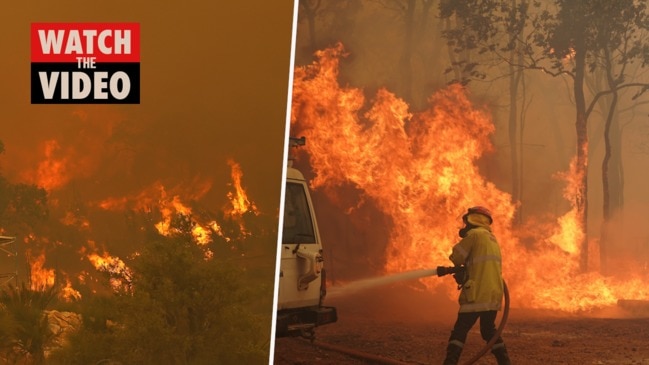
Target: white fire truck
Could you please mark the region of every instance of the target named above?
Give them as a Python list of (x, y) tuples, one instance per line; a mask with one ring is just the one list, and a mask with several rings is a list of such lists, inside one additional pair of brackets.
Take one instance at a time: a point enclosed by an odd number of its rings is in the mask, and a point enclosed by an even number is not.
[[(326, 294), (326, 280), (323, 255), (323, 248), (318, 229), (317, 222), (306, 180), (301, 172), (292, 167), (292, 159), (289, 159), (285, 190), (285, 205), (282, 238), (280, 247), (281, 255), (278, 290), (278, 299), (276, 333), (276, 337), (293, 336), (301, 336), (313, 340), (315, 328), (319, 326), (337, 321), (337, 315), (336, 308), (324, 306), (323, 301)], [(291, 138), (290, 143), (291, 149), (305, 144), (305, 137), (300, 138)]]

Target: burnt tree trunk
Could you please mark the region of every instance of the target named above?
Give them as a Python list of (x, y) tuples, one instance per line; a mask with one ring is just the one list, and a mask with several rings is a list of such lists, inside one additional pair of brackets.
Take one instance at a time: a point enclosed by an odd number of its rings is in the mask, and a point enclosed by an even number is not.
[[(609, 88), (613, 90), (606, 118), (604, 132), (604, 139), (605, 149), (602, 164), (603, 207), (603, 216), (600, 241), (600, 271), (606, 275), (608, 272), (608, 264), (610, 240), (611, 220), (614, 211), (620, 207), (618, 202), (619, 192), (619, 187), (617, 183), (619, 180), (619, 171), (611, 170), (612, 164), (611, 162), (614, 155), (611, 136), (616, 134), (619, 139), (619, 133), (614, 133), (613, 128), (619, 129), (617, 123), (614, 124), (618, 99), (618, 93), (615, 88), (615, 81), (612, 72), (611, 56), (609, 51), (606, 47), (604, 50), (606, 63), (606, 75)], [(613, 165), (617, 168), (620, 165)], [(618, 153), (620, 153), (618, 144)], [(615, 204), (615, 208), (611, 206)], [(612, 194), (615, 196), (613, 199)]]
[(584, 39), (584, 35), (580, 34), (575, 38), (574, 56), (575, 68), (574, 93), (576, 108), (576, 121), (575, 125), (577, 138), (577, 151), (576, 168), (575, 172), (579, 179), (576, 193), (574, 198), (577, 218), (583, 230), (583, 237), (579, 243), (580, 249), (580, 270), (585, 273), (588, 269), (588, 260), (589, 254), (587, 232), (587, 213), (588, 203), (587, 199), (588, 185), (588, 145), (587, 124), (586, 107), (584, 91), (584, 84), (586, 49)]
[(408, 0), (405, 11), (405, 21), (404, 19), (405, 32), (403, 48), (400, 61), (401, 89), (403, 98), (410, 103), (412, 102), (412, 65), (413, 43), (413, 36), (415, 24), (415, 12), (416, 0)]
[(299, 2), (300, 9), (302, 9), (308, 24), (309, 36), (309, 48), (311, 53), (315, 52), (318, 48), (317, 44), (316, 29), (316, 16), (319, 8), (321, 4), (321, 0), (303, 0)]
[[(510, 60), (518, 60), (515, 62), (510, 63), (509, 70), (509, 89), (510, 107), (508, 119), (509, 119), (509, 141), (511, 148), (512, 188), (512, 200), (515, 205), (522, 201), (522, 176), (523, 172), (522, 155), (523, 136), (522, 125), (522, 119), (519, 124), (518, 105), (518, 100), (519, 88), (521, 84), (523, 75), (523, 70), (514, 64), (523, 65), (523, 53), (519, 51), (517, 47), (514, 45), (510, 53)], [(522, 204), (520, 204), (513, 218), (515, 226), (522, 224)], [(510, 33), (510, 44), (515, 45), (515, 40), (519, 34), (523, 32), (524, 27), (522, 25), (517, 33)], [(517, 9), (517, 0), (511, 0), (511, 9)], [(512, 12), (510, 21), (513, 25), (517, 20), (515, 18), (516, 13)], [(525, 0), (521, 2), (522, 8), (526, 8)]]

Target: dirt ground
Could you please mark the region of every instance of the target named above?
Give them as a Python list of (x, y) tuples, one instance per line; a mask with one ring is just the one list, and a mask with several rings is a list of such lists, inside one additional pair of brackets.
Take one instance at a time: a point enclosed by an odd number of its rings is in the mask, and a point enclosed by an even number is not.
[[(327, 299), (326, 304), (338, 308), (338, 322), (316, 328), (316, 339), (313, 344), (301, 338), (280, 338), (275, 341), (274, 365), (304, 365), (365, 364), (370, 363), (339, 352), (314, 346), (321, 343), (350, 347), (361, 351), (411, 364), (441, 364), (445, 354), (446, 343), (455, 319), (457, 304), (450, 299), (401, 286), (369, 290), (342, 298)], [(508, 348), (513, 364), (530, 365), (565, 364), (579, 365), (596, 364), (649, 364), (649, 310), (628, 309), (618, 306), (576, 315), (518, 308), (512, 303), (502, 336)], [(464, 363), (474, 356), (484, 345), (476, 325), (469, 335), (460, 363)], [(497, 364), (492, 355), (488, 353), (474, 364)], [(502, 319), (502, 312), (496, 323)]]

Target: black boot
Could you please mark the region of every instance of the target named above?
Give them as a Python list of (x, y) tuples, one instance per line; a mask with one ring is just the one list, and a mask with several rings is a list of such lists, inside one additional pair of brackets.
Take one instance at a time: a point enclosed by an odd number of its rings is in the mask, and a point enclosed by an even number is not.
[(500, 365), (511, 365), (511, 362), (508, 355), (507, 350), (503, 342), (495, 344), (492, 348), (492, 352), (496, 358), (497, 360), (497, 364)]
[(447, 354), (445, 359), (443, 363), (443, 365), (455, 365), (458, 363), (461, 353), (463, 349), (463, 344), (456, 341), (453, 342), (448, 344), (447, 349)]

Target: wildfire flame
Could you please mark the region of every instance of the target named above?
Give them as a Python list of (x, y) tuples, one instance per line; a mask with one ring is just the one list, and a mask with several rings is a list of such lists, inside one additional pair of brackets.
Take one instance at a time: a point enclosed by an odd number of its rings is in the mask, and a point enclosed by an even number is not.
[(88, 241), (88, 248), (82, 248), (81, 253), (84, 254), (91, 264), (99, 271), (108, 273), (110, 276), (110, 284), (114, 291), (128, 291), (133, 277), (132, 272), (124, 262), (119, 257), (111, 256), (108, 252), (104, 251), (100, 253), (96, 247), (96, 243), (92, 241)]
[(228, 210), (231, 216), (241, 216), (247, 212), (251, 212), (257, 215), (258, 211), (254, 203), (249, 200), (245, 191), (243, 188), (241, 183), (243, 175), (240, 164), (232, 160), (228, 160), (228, 163), (231, 168), (232, 183), (235, 191), (227, 194), (230, 199), (233, 208)]
[[(31, 269), (30, 284), (36, 289), (58, 285), (64, 298), (77, 299), (81, 296), (73, 287), (78, 284), (93, 286), (96, 277), (90, 273), (88, 262), (97, 270), (109, 274), (113, 288), (122, 290), (130, 285), (131, 272), (123, 260), (113, 254), (113, 245), (119, 247), (128, 244), (121, 233), (149, 238), (151, 229), (163, 235), (171, 235), (181, 231), (190, 234), (196, 244), (201, 246), (206, 261), (223, 252), (250, 249), (236, 244), (251, 234), (249, 215), (260, 214), (244, 188), (242, 167), (233, 160), (227, 161), (232, 180), (226, 202), (219, 203), (212, 209), (202, 206), (213, 185), (212, 180), (202, 175), (191, 178), (180, 176), (175, 165), (173, 176), (167, 176), (165, 181), (150, 182), (142, 188), (124, 193), (132, 184), (127, 183), (136, 174), (138, 183), (146, 180), (150, 172), (131, 174), (135, 159), (135, 152), (148, 143), (132, 144), (130, 138), (148, 129), (146, 121), (136, 125), (123, 122), (123, 115), (99, 106), (94, 108), (75, 110), (71, 117), (61, 121), (56, 133), (30, 135), (31, 141), (38, 140), (35, 148), (26, 144), (25, 161), (13, 160), (15, 174), (7, 177), (13, 180), (47, 190), (47, 207), (38, 206), (41, 218), (48, 218), (46, 223), (36, 219), (23, 222), (10, 222), (12, 226), (0, 228), (0, 232), (16, 235), (24, 228), (35, 232), (23, 238), (24, 245), (19, 251), (28, 253), (27, 262)], [(156, 153), (155, 159), (165, 159), (167, 151), (163, 149), (150, 149), (143, 153)], [(93, 240), (102, 241), (101, 236), (121, 237), (107, 240), (112, 246), (106, 247), (95, 244)], [(57, 252), (56, 269), (47, 267), (53, 252)], [(166, 163), (152, 168), (157, 173), (173, 164)], [(78, 253), (86, 266), (85, 270), (77, 268)], [(70, 274), (70, 282), (66, 270), (84, 270)], [(71, 252), (75, 254), (75, 258), (63, 257)], [(47, 239), (48, 233), (57, 238)], [(121, 195), (109, 197), (106, 193)], [(178, 179), (181, 183), (169, 182)]]
[[(77, 290), (72, 287), (72, 283), (64, 272), (59, 272), (59, 276), (54, 269), (45, 267), (46, 259), (45, 251), (41, 250), (38, 254), (33, 254), (34, 249), (26, 249), (26, 255), (29, 266), (30, 290), (40, 291), (45, 290), (54, 286), (59, 282), (65, 281), (65, 285), (59, 289), (59, 297), (63, 300), (68, 302), (80, 299), (81, 295)], [(25, 243), (32, 244), (37, 241), (37, 237), (33, 234), (29, 234), (25, 239)]]
[[(195, 216), (191, 207), (182, 196), (186, 197), (190, 200), (197, 200), (207, 193), (211, 187), (211, 183), (194, 182), (191, 189), (180, 187), (168, 189), (160, 181), (156, 183), (131, 197), (122, 197), (105, 199), (97, 204), (101, 209), (118, 211), (132, 209), (150, 212), (157, 209), (163, 218), (154, 226), (159, 233), (166, 236), (176, 233), (172, 225), (172, 221), (175, 216), (181, 215), (190, 221), (192, 236), (197, 244), (204, 245), (211, 243), (213, 235), (219, 236), (229, 243), (233, 238), (224, 231), (222, 226), (215, 219), (207, 220)], [(251, 234), (247, 228), (243, 218), (246, 213), (259, 214), (257, 207), (248, 197), (242, 183), (243, 173), (240, 164), (232, 160), (228, 160), (231, 171), (232, 186), (234, 190), (227, 193), (228, 203), (223, 209), (226, 218), (233, 221), (238, 225), (240, 237), (245, 237)], [(184, 194), (188, 191), (192, 191), (192, 194)]]
[[(160, 201), (160, 210), (164, 219), (155, 225), (156, 228), (160, 234), (168, 236), (174, 233), (174, 230), (171, 226), (171, 222), (174, 214), (179, 214), (190, 219), (192, 215), (192, 209), (182, 203), (179, 196), (174, 196), (170, 200), (166, 198), (163, 189), (163, 197)], [(212, 241), (209, 230), (209, 226), (203, 226), (193, 219), (192, 220), (191, 233), (196, 243), (203, 245), (210, 243)]]
[(243, 218), (244, 214), (249, 213), (256, 215), (260, 214), (255, 204), (249, 200), (241, 182), (243, 175), (240, 164), (232, 160), (228, 160), (228, 163), (231, 168), (231, 172), (232, 184), (234, 188), (234, 192), (229, 192), (227, 195), (230, 201), (231, 207), (225, 207), (225, 214), (238, 223), (239, 227), (239, 231), (242, 237), (250, 236), (251, 232), (246, 227)]
[(70, 280), (66, 278), (66, 283), (65, 287), (61, 288), (61, 292), (60, 296), (66, 301), (70, 302), (71, 301), (80, 300), (82, 296), (80, 292), (73, 288)]
[(30, 288), (33, 290), (41, 290), (50, 287), (54, 285), (56, 276), (53, 269), (49, 269), (44, 267), (46, 259), (44, 252), (41, 252), (36, 255), (35, 256), (31, 254), (31, 251), (28, 251), (28, 258), (30, 266)]
[[(339, 59), (346, 54), (341, 44), (316, 53), (316, 62), (295, 70), (292, 112), (292, 134), (305, 136), (309, 142), (305, 149), (315, 176), (311, 186), (322, 189), (333, 201), (346, 201), (337, 195), (343, 186), (351, 186), (359, 194), (348, 202), (353, 213), (354, 201), (370, 200), (391, 222), (389, 242), (385, 254), (384, 273), (397, 273), (447, 264), (451, 247), (458, 239), (459, 217), (472, 205), (482, 205), (491, 208), (494, 219), (493, 229), (499, 240), (503, 256), (503, 270), (515, 305), (575, 312), (613, 304), (620, 298), (647, 299), (649, 294), (640, 277), (622, 281), (593, 273), (582, 274), (578, 272), (579, 243), (584, 234), (573, 199), (579, 181), (573, 161), (571, 170), (559, 175), (569, 184), (564, 193), (573, 208), (565, 214), (521, 231), (514, 231), (512, 220), (516, 207), (509, 196), (483, 177), (478, 166), (479, 158), (494, 150), (489, 138), (495, 130), (489, 112), (472, 105), (463, 86), (453, 85), (430, 96), (428, 109), (418, 113), (410, 112), (407, 104), (386, 89), (379, 89), (369, 106), (361, 89), (340, 86), (337, 79)], [(431, 289), (446, 283), (428, 280), (423, 283)], [(532, 240), (524, 245), (519, 238), (524, 235)]]

